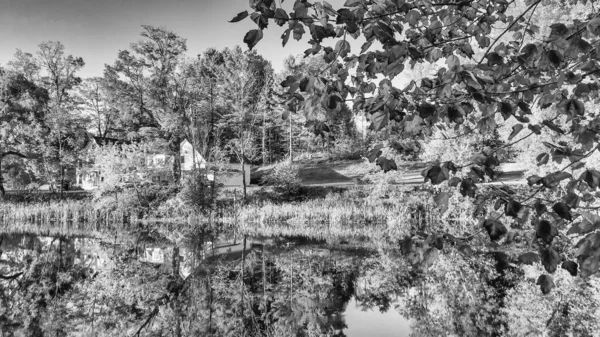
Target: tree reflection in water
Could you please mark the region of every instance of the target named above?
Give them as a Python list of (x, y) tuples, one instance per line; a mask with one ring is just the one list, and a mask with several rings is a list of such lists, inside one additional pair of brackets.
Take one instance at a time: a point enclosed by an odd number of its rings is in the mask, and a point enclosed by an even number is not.
[[(165, 236), (155, 232), (144, 231), (119, 235), (118, 240), (72, 237), (50, 237), (6, 234), (2, 236), (0, 264), (0, 325), (4, 336), (113, 336), (117, 335), (164, 336), (346, 336), (348, 325), (345, 314), (350, 301), (365, 310), (372, 309), (397, 314), (392, 318), (410, 324), (411, 336), (526, 336), (547, 334), (553, 336), (599, 336), (600, 286), (596, 278), (584, 281), (568, 276), (565, 270), (557, 271), (556, 282), (561, 284), (551, 295), (541, 295), (533, 278), (542, 271), (537, 267), (516, 267), (501, 253), (465, 257), (455, 249), (432, 248), (418, 258), (403, 246), (372, 248), (359, 243), (333, 244), (301, 238), (238, 238), (234, 243), (204, 232)], [(378, 335), (377, 327), (373, 327), (372, 335)]]

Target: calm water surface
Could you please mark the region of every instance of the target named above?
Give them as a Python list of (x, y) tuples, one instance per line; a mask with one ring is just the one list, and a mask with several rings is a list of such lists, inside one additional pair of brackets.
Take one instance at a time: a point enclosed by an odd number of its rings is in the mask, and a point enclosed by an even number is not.
[[(547, 296), (540, 295), (532, 278), (536, 271), (518, 268), (492, 254), (467, 258), (442, 244), (426, 249), (420, 258), (400, 247), (377, 248), (374, 244), (348, 243), (330, 243), (303, 238), (276, 237), (268, 238), (239, 237), (205, 232), (162, 232), (143, 229), (129, 233), (111, 234), (101, 238), (79, 237), (56, 237), (22, 234), (1, 234), (0, 261), (0, 328), (3, 336), (346, 336), (502, 336), (549, 335), (598, 336), (598, 284), (595, 280), (576, 289), (557, 277), (564, 289)], [(562, 292), (571, 292), (567, 303)]]

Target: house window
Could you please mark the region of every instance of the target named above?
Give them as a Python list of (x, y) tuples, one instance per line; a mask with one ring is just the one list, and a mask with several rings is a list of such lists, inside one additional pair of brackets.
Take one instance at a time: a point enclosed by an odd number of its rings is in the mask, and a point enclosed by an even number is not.
[(182, 164), (185, 163), (185, 156), (183, 155), (180, 157), (180, 161)]

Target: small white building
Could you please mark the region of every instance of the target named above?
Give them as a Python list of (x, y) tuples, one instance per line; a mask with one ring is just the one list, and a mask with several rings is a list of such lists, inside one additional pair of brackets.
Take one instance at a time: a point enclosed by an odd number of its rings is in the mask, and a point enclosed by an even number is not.
[[(217, 182), (227, 186), (243, 186), (242, 172), (240, 164), (212, 165), (206, 161), (198, 151), (194, 149), (193, 145), (186, 139), (180, 145), (180, 157), (181, 171), (184, 176), (196, 169), (200, 170), (204, 170), (207, 178), (212, 181), (216, 175)], [(123, 144), (125, 142), (115, 139), (96, 137), (92, 137), (86, 144), (81, 151), (82, 155), (77, 166), (75, 176), (75, 185), (80, 187), (85, 190), (92, 190), (97, 188), (103, 181), (102, 171), (94, 164), (94, 152), (99, 146)], [(144, 178), (155, 183), (167, 183), (172, 181), (172, 168), (174, 156), (158, 151), (147, 155), (145, 164), (143, 161), (140, 165), (146, 165), (151, 173), (147, 174)], [(246, 184), (250, 184), (250, 165), (245, 165)]]

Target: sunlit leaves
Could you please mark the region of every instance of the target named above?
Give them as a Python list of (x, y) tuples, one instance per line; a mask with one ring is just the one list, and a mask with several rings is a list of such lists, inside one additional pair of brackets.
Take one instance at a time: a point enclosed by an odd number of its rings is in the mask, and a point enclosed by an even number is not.
[(464, 197), (468, 196), (472, 198), (475, 198), (475, 194), (477, 190), (477, 187), (475, 183), (469, 178), (465, 179), (463, 179), (460, 186), (460, 191), (461, 195), (466, 196)]
[(542, 264), (548, 273), (552, 274), (556, 271), (558, 264), (560, 261), (560, 257), (556, 251), (552, 247), (548, 247), (541, 250), (541, 260)]
[(387, 172), (393, 170), (397, 170), (397, 166), (394, 160), (388, 159), (384, 157), (379, 157), (376, 162), (377, 165), (385, 172)]
[(554, 204), (552, 208), (555, 213), (556, 213), (562, 218), (566, 220), (571, 221), (572, 220), (572, 216), (570, 211), (571, 207), (566, 204), (562, 202), (561, 202)]
[(521, 203), (512, 199), (510, 199), (506, 201), (505, 206), (505, 214), (512, 217), (517, 218), (522, 208), (523, 207)]
[(513, 139), (516, 135), (518, 135), (521, 130), (523, 129), (523, 125), (521, 124), (515, 124), (512, 129), (512, 131), (508, 138), (509, 141)]
[(577, 276), (578, 272), (578, 266), (576, 262), (572, 261), (564, 261), (561, 266), (561, 268), (566, 270), (573, 276)]
[(600, 186), (600, 172), (596, 170), (592, 169), (589, 169), (584, 172), (583, 172), (579, 178), (579, 180), (585, 181), (589, 187), (595, 190), (596, 189)]
[(492, 241), (498, 241), (501, 237), (507, 233), (507, 230), (505, 226), (498, 220), (488, 219), (484, 221), (483, 226), (487, 232), (489, 236)]
[(551, 244), (552, 240), (558, 235), (558, 231), (549, 221), (545, 220), (541, 220), (538, 224), (536, 232), (536, 236), (541, 239), (547, 244)]
[(600, 267), (600, 233), (597, 232), (589, 234), (583, 239), (578, 242), (576, 246), (576, 254), (580, 268), (580, 274), (582, 278), (586, 278), (594, 274), (599, 271)]
[(526, 252), (528, 253), (521, 254), (518, 258), (519, 263), (524, 264), (531, 265), (537, 263), (541, 261), (540, 257), (537, 253), (533, 252)]
[(543, 274), (545, 275), (540, 275), (535, 285), (539, 285), (542, 292), (545, 295), (549, 294), (551, 291), (555, 286), (555, 285), (551, 276), (547, 275)]

